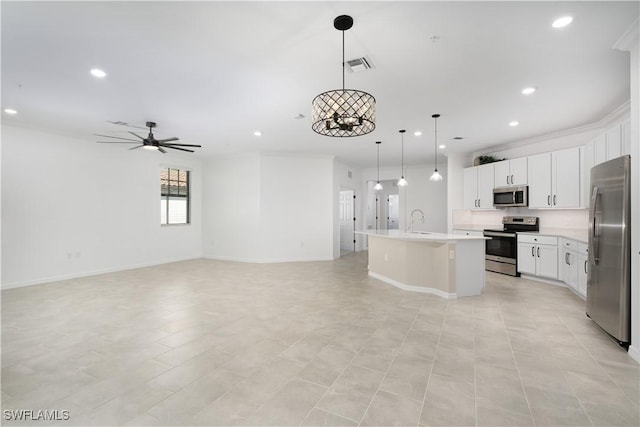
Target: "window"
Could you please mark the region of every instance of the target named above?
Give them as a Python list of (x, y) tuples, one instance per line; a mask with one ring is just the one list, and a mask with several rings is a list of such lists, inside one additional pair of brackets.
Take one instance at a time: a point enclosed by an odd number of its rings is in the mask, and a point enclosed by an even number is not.
[(190, 172), (172, 168), (163, 168), (161, 171), (161, 225), (174, 224), (186, 224), (190, 223), (190, 197), (189, 193), (190, 183)]

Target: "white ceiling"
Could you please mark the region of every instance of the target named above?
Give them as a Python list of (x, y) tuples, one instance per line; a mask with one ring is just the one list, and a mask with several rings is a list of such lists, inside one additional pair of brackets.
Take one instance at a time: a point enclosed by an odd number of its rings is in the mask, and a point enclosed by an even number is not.
[[(118, 134), (131, 129), (106, 123), (107, 119), (143, 126), (148, 119), (157, 122), (156, 138), (179, 136), (183, 143), (203, 144), (198, 157), (257, 150), (332, 154), (354, 166), (375, 167), (375, 140), (381, 140), (381, 166), (400, 163), (400, 128), (406, 128), (405, 157), (408, 164), (424, 163), (433, 159), (433, 113), (440, 113), (439, 141), (449, 145), (446, 150), (468, 152), (595, 122), (629, 99), (629, 54), (610, 48), (639, 14), (639, 2), (397, 2), (14, 2), (2, 1), (2, 108), (12, 107), (20, 112), (15, 117), (4, 114), (2, 121), (80, 137), (92, 145), (97, 139), (92, 133)], [(341, 33), (333, 28), (333, 18), (344, 13), (354, 17), (354, 27), (346, 33), (346, 59), (368, 55), (376, 68), (362, 73), (347, 73), (345, 86), (370, 92), (377, 98), (377, 128), (372, 134), (353, 138), (328, 138), (311, 131), (311, 100), (320, 92), (341, 87)], [(575, 17), (572, 25), (562, 29), (551, 29), (552, 20), (567, 13)], [(91, 67), (103, 68), (109, 75), (101, 81), (88, 74)], [(519, 91), (530, 84), (539, 88), (536, 93), (526, 98)], [(98, 146), (131, 155), (122, 144)], [(515, 129), (507, 125), (512, 119), (521, 122)], [(297, 112), (307, 116), (301, 120), (292, 119)], [(425, 132), (420, 138), (413, 135), (415, 129)], [(466, 138), (461, 141), (448, 140), (456, 135)], [(253, 135), (255, 129), (264, 132), (260, 138)]]

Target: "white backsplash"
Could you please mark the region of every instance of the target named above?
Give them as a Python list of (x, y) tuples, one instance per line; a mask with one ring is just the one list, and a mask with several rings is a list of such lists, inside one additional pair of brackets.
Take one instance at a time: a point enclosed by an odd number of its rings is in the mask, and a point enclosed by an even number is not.
[(464, 225), (501, 226), (502, 216), (539, 216), (541, 229), (559, 229), (586, 230), (588, 227), (588, 209), (555, 209), (555, 210), (519, 208), (507, 208), (498, 210), (482, 211), (460, 210), (453, 210), (453, 225)]

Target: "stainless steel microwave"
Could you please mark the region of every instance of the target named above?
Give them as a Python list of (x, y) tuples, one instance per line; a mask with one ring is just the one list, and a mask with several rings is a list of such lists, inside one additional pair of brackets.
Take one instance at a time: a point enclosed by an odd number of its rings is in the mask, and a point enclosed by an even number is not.
[(494, 188), (493, 193), (493, 206), (497, 208), (508, 207), (528, 207), (528, 186), (517, 186), (515, 187), (506, 187)]

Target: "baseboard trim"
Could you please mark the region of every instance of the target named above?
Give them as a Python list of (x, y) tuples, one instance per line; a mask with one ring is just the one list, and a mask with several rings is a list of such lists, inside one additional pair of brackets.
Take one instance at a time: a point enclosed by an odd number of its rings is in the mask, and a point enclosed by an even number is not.
[(131, 270), (148, 267), (184, 261), (202, 258), (198, 255), (191, 257), (184, 257), (153, 262), (136, 264), (125, 266), (82, 272), (36, 279), (22, 282), (18, 282), (7, 284), (2, 284), (2, 291), (6, 290), (39, 285), (57, 282), (65, 280), (117, 272)]
[(232, 257), (226, 256), (205, 255), (203, 258), (212, 260), (225, 261), (247, 263), (261, 264), (278, 263), (301, 262), (333, 261), (334, 261), (334, 257), (324, 258), (320, 257), (308, 258), (280, 258), (268, 259), (252, 258)]
[(637, 346), (631, 345), (630, 345), (628, 349), (628, 353), (630, 357), (634, 359), (639, 365), (640, 363), (640, 350)]
[(456, 299), (457, 297), (456, 293), (448, 293), (441, 290), (429, 287), (416, 286), (412, 285), (408, 285), (403, 283), (379, 274), (374, 272), (369, 271), (368, 275), (374, 278), (396, 287), (404, 290), (413, 292), (424, 293), (435, 295), (445, 299)]

